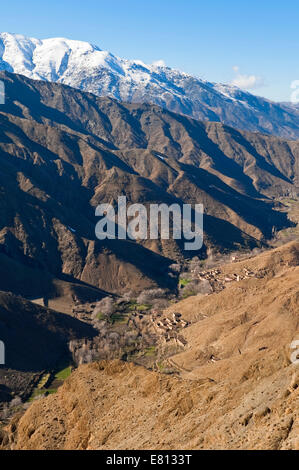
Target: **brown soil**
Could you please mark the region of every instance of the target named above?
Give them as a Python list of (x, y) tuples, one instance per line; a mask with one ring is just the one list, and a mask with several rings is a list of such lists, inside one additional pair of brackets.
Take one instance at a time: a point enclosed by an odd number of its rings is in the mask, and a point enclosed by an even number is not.
[(56, 395), (35, 402), (20, 419), (11, 423), (3, 440), (3, 447), (14, 449), (293, 449), (299, 449), (299, 365), (292, 364), (290, 358), (292, 340), (299, 339), (298, 287), (299, 267), (299, 243), (292, 244), (263, 254), (253, 259), (227, 265), (226, 269), (240, 270), (244, 265), (263, 271), (265, 277), (248, 279), (233, 283), (226, 290), (206, 296), (191, 297), (170, 308), (180, 313), (192, 323), (182, 331), (188, 345), (179, 353), (166, 360), (178, 372), (171, 375), (150, 371), (136, 365), (118, 361), (104, 362), (80, 366), (67, 380)]

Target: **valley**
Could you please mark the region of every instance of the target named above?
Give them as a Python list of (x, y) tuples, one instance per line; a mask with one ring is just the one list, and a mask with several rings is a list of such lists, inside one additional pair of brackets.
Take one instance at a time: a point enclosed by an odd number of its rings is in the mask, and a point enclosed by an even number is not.
[[(298, 282), (299, 248), (297, 241), (278, 248), (230, 262), (212, 269), (227, 278), (244, 274), (242, 279), (227, 282), (224, 289), (206, 294), (189, 295), (181, 300), (173, 299), (166, 308), (151, 310), (150, 305), (140, 304), (142, 297), (136, 302), (108, 303), (118, 309), (117, 315), (106, 308), (107, 319), (104, 326), (104, 313), (91, 314), (89, 318), (97, 317), (99, 334), (89, 341), (72, 340), (71, 347), (79, 362), (69, 378), (69, 370), (61, 371), (60, 378), (67, 379), (53, 396), (51, 386), (42, 390), (40, 381), (36, 388), (47, 397), (35, 399), (29, 409), (19, 410), (2, 430), (2, 448), (18, 449), (129, 449), (133, 447), (139, 449), (207, 449), (211, 448), (260, 449), (298, 449), (298, 370), (290, 359), (290, 345), (298, 336)], [(124, 332), (131, 333), (131, 328), (140, 330), (143, 347), (136, 351), (136, 342), (130, 352), (127, 343), (120, 352), (121, 336)], [(95, 348), (106, 330), (107, 338), (113, 334), (115, 348)], [(75, 309), (80, 317), (84, 306), (78, 305)], [(103, 301), (99, 306), (105, 312)], [(119, 357), (126, 350), (126, 357)]]
[[(291, 360), (291, 343), (299, 339), (298, 307), (299, 143), (287, 131), (281, 137), (229, 127), (221, 122), (200, 121), (149, 103), (122, 103), (114, 98), (97, 96), (63, 84), (34, 79), (1, 70), (0, 77), (5, 84), (6, 102), (0, 108), (0, 336), (5, 345), (6, 363), (0, 366), (0, 448), (4, 450), (61, 449), (298, 449), (298, 367)], [(128, 240), (97, 240), (95, 208), (103, 202), (116, 207), (119, 195), (126, 196), (128, 204), (141, 203), (147, 208), (152, 204), (204, 204), (204, 243), (201, 250), (186, 251), (182, 240), (162, 238), (160, 228), (157, 239)]]

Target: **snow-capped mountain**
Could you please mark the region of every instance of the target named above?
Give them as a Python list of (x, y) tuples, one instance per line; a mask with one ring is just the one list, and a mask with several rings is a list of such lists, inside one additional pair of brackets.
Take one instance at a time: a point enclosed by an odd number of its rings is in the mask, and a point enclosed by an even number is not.
[(0, 69), (24, 75), (30, 78), (62, 83), (101, 96), (109, 96), (125, 102), (140, 102), (154, 103), (172, 111), (190, 116), (197, 119), (223, 122), (228, 125), (242, 129), (273, 134), (293, 139), (299, 138), (299, 111), (297, 107), (277, 103), (258, 97), (233, 86), (208, 82), (158, 63), (147, 65), (138, 60), (125, 60), (86, 42), (57, 38), (41, 40), (8, 33), (0, 33)]

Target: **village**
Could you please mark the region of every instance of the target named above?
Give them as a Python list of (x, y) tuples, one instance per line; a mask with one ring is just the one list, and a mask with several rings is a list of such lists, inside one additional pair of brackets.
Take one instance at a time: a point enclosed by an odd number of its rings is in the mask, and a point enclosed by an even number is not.
[[(200, 262), (196, 259), (187, 264), (178, 267), (178, 290), (176, 295), (172, 295), (161, 289), (149, 289), (142, 292), (136, 299), (133, 294), (121, 296), (109, 296), (97, 302), (82, 304), (79, 299), (74, 297), (73, 302), (72, 315), (81, 321), (91, 324), (98, 332), (94, 339), (70, 343), (70, 351), (76, 364), (107, 358), (117, 357), (150, 366), (161, 356), (166, 356), (170, 353), (184, 349), (188, 347), (188, 343), (184, 335), (184, 330), (191, 324), (181, 316), (180, 312), (169, 313), (167, 308), (180, 300), (193, 295), (207, 295), (220, 292), (235, 282), (240, 282), (246, 279), (263, 277), (264, 273), (250, 269), (245, 266), (236, 268), (235, 272), (225, 273), (221, 266), (213, 267), (203, 270)], [(230, 260), (232, 266), (239, 260), (233, 256)], [(204, 312), (200, 317), (205, 318)]]

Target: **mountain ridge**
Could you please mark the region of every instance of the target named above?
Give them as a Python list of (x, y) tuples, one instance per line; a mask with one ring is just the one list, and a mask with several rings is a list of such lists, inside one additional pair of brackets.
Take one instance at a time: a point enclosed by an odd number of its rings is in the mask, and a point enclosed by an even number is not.
[[(17, 294), (41, 297), (54, 276), (75, 283), (79, 281), (108, 292), (121, 292), (134, 280), (134, 289), (140, 290), (158, 285), (165, 288), (176, 287), (176, 282), (168, 269), (174, 260), (196, 255), (185, 253), (178, 240), (149, 240), (139, 243), (128, 240), (108, 240), (101, 242), (95, 239), (94, 229), (97, 221), (94, 211), (99, 203), (116, 203), (119, 195), (126, 195), (129, 203), (180, 203), (203, 203), (205, 209), (204, 220), (205, 239), (201, 257), (205, 257), (207, 249), (231, 251), (262, 246), (274, 231), (293, 225), (283, 212), (277, 211), (275, 198), (286, 195), (298, 194), (299, 166), (299, 143), (270, 136), (241, 132), (218, 123), (203, 123), (184, 116), (174, 114), (155, 105), (122, 104), (110, 98), (102, 98), (64, 85), (29, 79), (21, 75), (0, 71), (0, 78), (5, 82), (7, 98), (6, 103), (0, 107), (0, 159), (2, 171), (0, 177), (1, 212), (0, 217), (0, 253), (3, 290), (12, 290)], [(40, 287), (34, 293), (25, 278), (33, 276), (39, 280), (42, 271), (51, 276), (45, 286), (38, 280), (33, 287)]]
[(87, 42), (57, 38), (42, 40), (6, 33), (0, 33), (0, 70), (22, 74), (30, 78), (57, 82), (102, 96), (108, 96), (124, 102), (157, 104), (171, 111), (192, 117), (196, 119), (220, 122), (239, 129), (272, 134), (291, 139), (299, 139), (299, 111), (297, 107), (286, 103), (275, 103), (249, 93), (231, 85), (212, 83), (157, 63), (148, 65), (139, 60), (128, 60), (122, 59)]

